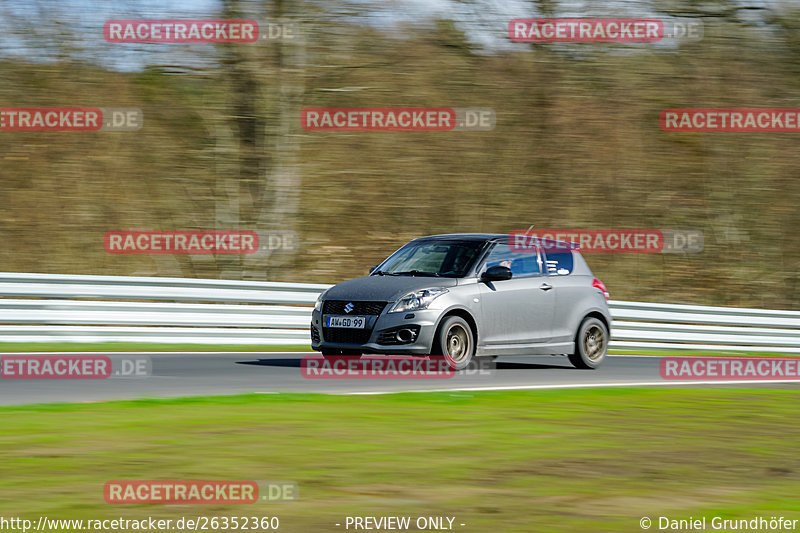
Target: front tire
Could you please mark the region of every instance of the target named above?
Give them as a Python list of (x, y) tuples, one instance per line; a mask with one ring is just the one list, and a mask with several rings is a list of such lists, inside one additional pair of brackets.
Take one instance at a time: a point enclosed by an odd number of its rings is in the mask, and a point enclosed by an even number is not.
[(568, 356), (570, 361), (576, 368), (583, 369), (595, 369), (601, 364), (607, 355), (609, 336), (608, 329), (602, 321), (593, 317), (588, 317), (583, 320), (576, 335), (574, 352)]
[(440, 327), (434, 343), (435, 349), (433, 354), (443, 356), (445, 360), (451, 368), (457, 371), (467, 368), (472, 360), (475, 351), (474, 338), (471, 328), (467, 321), (458, 316), (451, 316), (446, 318)]

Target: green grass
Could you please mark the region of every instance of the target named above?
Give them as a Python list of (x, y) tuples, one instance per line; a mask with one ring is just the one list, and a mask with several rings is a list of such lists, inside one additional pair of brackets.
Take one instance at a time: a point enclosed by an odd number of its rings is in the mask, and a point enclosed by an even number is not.
[[(464, 532), (535, 531), (639, 531), (639, 517), (723, 516), (727, 517), (782, 516), (800, 518), (800, 424), (800, 390), (648, 389), (403, 394), (365, 397), (282, 394), (0, 408), (0, 516), (83, 518), (278, 515), (282, 531), (345, 531), (333, 525), (348, 516), (454, 516)], [(300, 501), (273, 505), (115, 506), (103, 503), (103, 482), (116, 479), (202, 479), (293, 480), (299, 484)]]

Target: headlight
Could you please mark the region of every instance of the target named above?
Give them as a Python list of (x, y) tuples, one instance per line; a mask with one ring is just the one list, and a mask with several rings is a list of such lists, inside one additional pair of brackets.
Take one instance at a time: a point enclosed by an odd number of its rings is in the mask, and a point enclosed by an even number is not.
[(314, 307), (316, 311), (321, 311), (322, 303), (324, 295), (326, 294), (327, 290), (326, 290), (318, 296)]
[(438, 297), (448, 292), (447, 288), (433, 288), (420, 290), (406, 295), (397, 301), (390, 310), (389, 313), (402, 312), (407, 312), (425, 309)]

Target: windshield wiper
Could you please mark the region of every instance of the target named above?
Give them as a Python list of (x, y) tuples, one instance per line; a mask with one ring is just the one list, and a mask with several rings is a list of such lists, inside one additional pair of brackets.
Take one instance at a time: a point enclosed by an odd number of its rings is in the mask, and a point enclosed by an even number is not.
[(394, 273), (397, 275), (407, 275), (425, 277), (440, 277), (439, 273), (421, 271), (417, 270), (413, 270), (409, 271)]

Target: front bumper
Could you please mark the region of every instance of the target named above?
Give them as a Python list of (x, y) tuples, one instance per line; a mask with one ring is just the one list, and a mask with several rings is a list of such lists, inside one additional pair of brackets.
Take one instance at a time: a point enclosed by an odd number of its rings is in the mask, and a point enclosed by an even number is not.
[[(430, 354), (441, 310), (428, 309), (405, 313), (388, 313), (386, 309), (379, 315), (368, 317), (365, 329), (344, 331), (345, 328), (323, 328), (324, 315), (315, 309), (312, 313), (311, 325), (312, 331), (312, 349), (319, 351), (324, 350), (344, 350), (361, 351), (365, 353), (400, 354), (425, 355)], [(413, 342), (386, 344), (387, 335), (383, 334), (383, 344), (381, 334), (389, 330), (397, 330), (407, 328), (419, 329)], [(332, 342), (331, 337), (335, 337), (341, 342)], [(335, 332), (330, 330), (340, 330)]]

